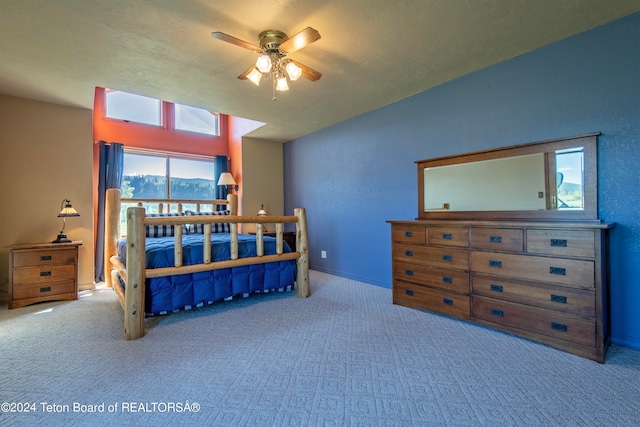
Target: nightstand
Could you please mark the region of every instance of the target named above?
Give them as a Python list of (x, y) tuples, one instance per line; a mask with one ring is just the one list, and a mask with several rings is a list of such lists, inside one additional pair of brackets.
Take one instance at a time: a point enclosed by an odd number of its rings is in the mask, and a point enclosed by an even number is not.
[[(287, 242), (293, 253), (296, 251), (296, 232), (294, 231), (283, 231), (283, 241)], [(263, 235), (265, 236), (276, 237), (276, 232), (264, 232)], [(250, 232), (249, 234), (253, 235), (257, 234), (255, 232)]]
[(8, 246), (9, 252), (9, 282), (8, 286), (9, 298), (9, 309), (17, 308), (43, 301), (64, 300), (76, 300), (78, 296), (78, 247), (82, 245), (82, 241), (72, 241), (72, 242), (55, 244), (51, 243), (19, 244)]

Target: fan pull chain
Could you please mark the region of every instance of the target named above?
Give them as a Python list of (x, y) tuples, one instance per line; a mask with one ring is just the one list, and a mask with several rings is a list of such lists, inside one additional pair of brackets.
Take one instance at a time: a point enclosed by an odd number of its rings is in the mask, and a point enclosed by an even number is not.
[(271, 75), (272, 81), (272, 101), (276, 101), (276, 79), (272, 76)]

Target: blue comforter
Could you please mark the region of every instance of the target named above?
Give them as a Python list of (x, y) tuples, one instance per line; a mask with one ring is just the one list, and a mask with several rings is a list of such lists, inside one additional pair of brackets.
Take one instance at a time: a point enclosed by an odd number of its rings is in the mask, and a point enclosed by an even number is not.
[[(273, 290), (292, 289), (296, 275), (296, 261), (282, 261), (264, 264), (260, 264), (196, 273), (146, 279), (145, 311), (147, 316), (159, 315), (200, 306), (242, 295)], [(170, 237), (146, 238), (146, 268), (174, 267), (174, 238)], [(203, 235), (199, 234), (183, 235), (183, 265), (201, 264), (203, 260)], [(228, 233), (216, 233), (211, 235), (211, 261), (222, 261), (230, 259), (230, 241)], [(240, 258), (256, 256), (255, 235), (238, 235), (238, 253)], [(264, 255), (275, 254), (276, 238), (264, 236)], [(126, 263), (126, 239), (118, 241), (118, 255), (122, 261)], [(284, 241), (282, 250), (287, 253), (292, 251)]]

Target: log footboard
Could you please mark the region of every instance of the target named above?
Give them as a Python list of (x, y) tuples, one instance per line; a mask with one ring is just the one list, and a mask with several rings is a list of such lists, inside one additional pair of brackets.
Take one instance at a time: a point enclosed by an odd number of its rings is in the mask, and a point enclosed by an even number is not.
[[(117, 257), (117, 242), (120, 237), (119, 224), (121, 200), (119, 189), (108, 189), (106, 199), (105, 252), (106, 285), (116, 291), (124, 311), (124, 335), (127, 340), (137, 339), (145, 335), (145, 282), (146, 278), (168, 276), (286, 260), (297, 260), (296, 291), (298, 297), (304, 298), (310, 295), (306, 215), (305, 208), (294, 209), (294, 216), (237, 216), (237, 197), (231, 194), (228, 200), (200, 201), (211, 204), (226, 204), (230, 207), (231, 215), (218, 216), (164, 217), (146, 217), (144, 207), (131, 207), (127, 209), (127, 240), (126, 267)], [(146, 238), (145, 227), (149, 225), (174, 225), (175, 266), (157, 269), (146, 269), (145, 248)], [(182, 266), (182, 224), (204, 224), (203, 264)], [(231, 260), (211, 262), (211, 223), (228, 223), (230, 227)], [(238, 258), (238, 227), (240, 223), (256, 223), (256, 248), (257, 256), (248, 258)], [(276, 223), (276, 255), (263, 255), (263, 225)], [(285, 223), (296, 223), (296, 252), (283, 253), (283, 231)], [(123, 290), (118, 282), (121, 278), (126, 284)], [(128, 199), (125, 201), (141, 203), (140, 200)], [(181, 202), (174, 200), (163, 202), (175, 204)], [(160, 202), (156, 200), (144, 202)], [(194, 201), (183, 201), (189, 203)]]

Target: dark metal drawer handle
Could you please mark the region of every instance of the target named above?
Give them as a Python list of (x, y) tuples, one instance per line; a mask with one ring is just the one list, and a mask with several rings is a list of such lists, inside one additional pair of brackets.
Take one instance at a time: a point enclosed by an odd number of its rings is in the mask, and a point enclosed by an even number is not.
[(451, 284), (453, 282), (453, 278), (448, 276), (443, 276), (442, 279), (443, 282), (449, 284)]
[(550, 246), (555, 247), (567, 247), (567, 240), (565, 239), (551, 239), (550, 242)]
[(443, 239), (448, 240), (452, 240), (453, 237), (452, 234), (448, 233), (443, 233), (442, 236)]
[(443, 303), (446, 305), (452, 306), (453, 304), (453, 300), (448, 298), (443, 298)]
[(550, 274), (557, 275), (565, 276), (566, 274), (566, 269), (564, 268), (554, 267), (550, 267), (549, 272)]
[(51, 276), (51, 271), (44, 271), (40, 272), (40, 277), (44, 277)]
[(550, 295), (550, 299), (552, 302), (556, 302), (566, 304), (567, 302), (567, 298), (566, 296), (552, 294)]
[(411, 231), (406, 231), (405, 233), (405, 237), (413, 237), (413, 235)]
[(43, 287), (38, 291), (43, 292), (49, 292), (51, 291), (51, 287)]
[(496, 292), (503, 292), (503, 286), (499, 285), (491, 284), (490, 286), (490, 290)]
[(491, 267), (498, 268), (502, 268), (502, 262), (500, 261), (493, 260), (489, 260), (489, 266)]
[(414, 295), (414, 291), (409, 289), (406, 289), (405, 291), (406, 295), (412, 296)]
[(453, 258), (451, 255), (442, 255), (442, 260), (444, 261), (451, 262)]
[(405, 251), (405, 255), (411, 257), (413, 256), (413, 251)]
[(40, 260), (43, 261), (50, 261), (52, 258), (52, 256), (48, 255), (42, 255), (44, 256), (40, 256)]
[(406, 270), (405, 273), (408, 276), (413, 276), (414, 272), (411, 270)]
[(563, 332), (567, 332), (568, 330), (568, 329), (567, 325), (559, 323), (553, 322), (551, 323), (551, 327), (555, 330)]
[(504, 313), (502, 310), (495, 309), (491, 309), (491, 314), (494, 316), (499, 317), (503, 317)]
[(490, 236), (489, 239), (490, 242), (493, 243), (502, 243), (502, 236)]

